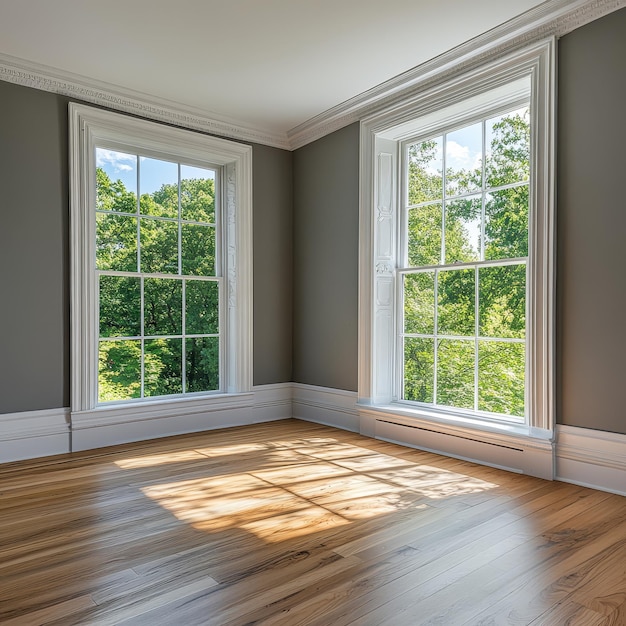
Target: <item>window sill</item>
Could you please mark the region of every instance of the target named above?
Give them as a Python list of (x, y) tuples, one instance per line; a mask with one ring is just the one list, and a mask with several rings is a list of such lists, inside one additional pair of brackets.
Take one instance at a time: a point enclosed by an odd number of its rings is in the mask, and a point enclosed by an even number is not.
[(516, 439), (523, 439), (527, 442), (534, 440), (538, 442), (552, 442), (554, 437), (553, 431), (532, 427), (525, 423), (503, 422), (460, 415), (446, 414), (442, 412), (422, 407), (417, 408), (398, 402), (372, 405), (364, 403), (358, 403), (360, 413), (373, 417), (379, 421), (387, 421), (397, 424), (430, 431), (502, 445)]

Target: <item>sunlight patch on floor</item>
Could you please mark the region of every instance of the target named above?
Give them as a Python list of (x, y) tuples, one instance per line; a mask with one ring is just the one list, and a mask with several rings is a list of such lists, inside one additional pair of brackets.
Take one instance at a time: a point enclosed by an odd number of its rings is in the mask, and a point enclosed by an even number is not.
[(374, 517), (412, 509), (421, 509), (431, 500), (471, 495), (493, 489), (498, 485), (462, 474), (353, 446), (328, 438), (279, 442), (211, 447), (200, 450), (135, 458), (117, 462), (119, 466), (128, 469), (148, 466), (150, 459), (155, 463), (184, 461), (252, 452), (259, 455), (258, 468), (236, 474), (225, 474), (143, 487), (142, 492), (168, 510), (180, 520), (201, 531), (212, 532), (234, 529), (244, 530), (268, 543), (279, 542)]
[(185, 450), (187, 451), (172, 452), (148, 455), (115, 461), (115, 464), (122, 469), (135, 469), (144, 468), (174, 463), (178, 463), (187, 461), (200, 460), (206, 457), (202, 454), (193, 450)]

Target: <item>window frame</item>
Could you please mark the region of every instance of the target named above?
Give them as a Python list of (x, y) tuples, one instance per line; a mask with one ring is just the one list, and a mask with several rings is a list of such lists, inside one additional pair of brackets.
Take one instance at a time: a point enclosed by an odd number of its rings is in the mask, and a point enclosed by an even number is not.
[[(83, 105), (69, 103), (70, 131), (71, 343), (71, 408), (73, 416), (88, 417), (89, 412), (129, 410), (130, 414), (139, 412), (149, 404), (185, 402), (224, 402), (225, 396), (251, 391), (252, 384), (252, 150), (249, 146), (194, 132)], [(220, 390), (99, 403), (97, 394), (98, 384), (98, 349), (99, 333), (98, 272), (96, 268), (95, 155), (97, 147), (183, 162), (214, 169), (222, 184), (217, 185), (220, 197), (216, 204), (222, 206), (222, 230), (217, 249), (221, 249), (222, 316), (223, 349)]]
[[(440, 422), (472, 429), (498, 430), (550, 439), (554, 430), (555, 251), (554, 178), (555, 112), (555, 40), (550, 38), (471, 70), (459, 71), (454, 77), (425, 91), (411, 93), (383, 110), (369, 116), (361, 121), (361, 178), (359, 280), (359, 370), (358, 401), (370, 416), (378, 409), (386, 415), (396, 415), (434, 423)], [(402, 199), (400, 145), (405, 139), (431, 134), (462, 118), (468, 121), (496, 109), (503, 95), (512, 102), (524, 96), (515, 83), (524, 79), (530, 79), (531, 135), (531, 175), (529, 196), (534, 218), (530, 219), (528, 272), (532, 286), (527, 289), (528, 368), (527, 377), (527, 420), (519, 424), (432, 406), (420, 406), (399, 400), (398, 368), (399, 272), (401, 250), (399, 220), (403, 212)]]

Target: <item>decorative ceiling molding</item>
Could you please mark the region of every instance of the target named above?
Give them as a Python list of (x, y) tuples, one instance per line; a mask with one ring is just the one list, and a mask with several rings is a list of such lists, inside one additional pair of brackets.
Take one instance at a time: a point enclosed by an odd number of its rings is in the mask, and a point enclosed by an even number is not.
[(83, 102), (97, 105), (180, 127), (201, 131), (208, 134), (287, 149), (290, 147), (286, 134), (269, 132), (262, 129), (253, 128), (221, 116), (132, 90), (67, 72), (0, 53), (0, 80), (62, 95)]
[(296, 149), (410, 96), (514, 50), (552, 36), (560, 37), (594, 20), (626, 6), (626, 0), (550, 0), (465, 43), (348, 100), (314, 117), (284, 133), (278, 133), (248, 126), (232, 119), (125, 88), (0, 53), (0, 80), (66, 96), (70, 98), (149, 119), (218, 136), (291, 150)]
[(451, 50), (350, 99), (291, 129), (287, 133), (291, 149), (296, 149), (372, 114), (380, 111), (433, 86), (447, 81), (465, 72), (518, 49), (550, 37), (560, 37), (588, 23), (626, 6), (626, 0), (556, 0), (546, 2), (499, 26)]

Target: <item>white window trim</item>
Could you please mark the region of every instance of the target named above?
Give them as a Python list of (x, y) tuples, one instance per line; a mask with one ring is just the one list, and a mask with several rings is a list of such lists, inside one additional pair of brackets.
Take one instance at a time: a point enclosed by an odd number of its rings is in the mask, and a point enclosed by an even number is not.
[[(252, 391), (252, 150), (250, 146), (70, 102), (69, 109), (70, 143), (71, 351), (71, 417), (73, 429), (106, 424), (110, 416), (115, 421), (133, 421), (163, 416), (163, 411), (155, 410), (156, 406), (164, 407), (169, 412), (217, 408), (222, 409), (232, 403), (234, 408), (240, 406), (242, 394)], [(176, 159), (189, 159), (223, 168), (222, 182), (224, 262), (223, 272), (226, 296), (225, 345), (228, 356), (223, 374), (223, 393), (129, 402), (97, 405), (97, 357), (98, 335), (97, 287), (95, 271), (95, 186), (93, 177), (95, 145), (108, 142), (127, 143), (140, 151), (170, 155)]]
[[(485, 441), (495, 435), (499, 442), (507, 443), (510, 437), (552, 441), (554, 436), (555, 248), (555, 40), (550, 38), (444, 82), (424, 92), (416, 92), (402, 102), (367, 117), (361, 123), (360, 183), (359, 316), (359, 361), (358, 402), (362, 409), (362, 433), (376, 436), (374, 418), (397, 419), (397, 423), (433, 429), (450, 434), (469, 433), (478, 440)], [(423, 119), (468, 100), (479, 103), (482, 95), (525, 76), (531, 79), (531, 109), (533, 113), (531, 203), (540, 219), (531, 220), (529, 236), (529, 274), (537, 286), (530, 294), (528, 327), (531, 370), (529, 374), (528, 422), (522, 425), (456, 417), (447, 412), (411, 407), (396, 401), (394, 381), (397, 313), (395, 309), (399, 196), (397, 187), (398, 141), (409, 134), (412, 120)]]

